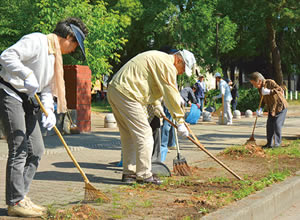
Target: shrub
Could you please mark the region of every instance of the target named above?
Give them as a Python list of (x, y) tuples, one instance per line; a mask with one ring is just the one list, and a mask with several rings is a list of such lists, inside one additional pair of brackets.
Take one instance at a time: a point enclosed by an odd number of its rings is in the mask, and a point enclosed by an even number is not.
[(259, 103), (260, 99), (259, 93), (256, 88), (244, 89), (246, 88), (239, 88), (239, 94), (237, 106), (237, 109), (241, 111), (242, 112), (244, 112), (249, 109), (253, 111), (256, 111), (258, 108)]

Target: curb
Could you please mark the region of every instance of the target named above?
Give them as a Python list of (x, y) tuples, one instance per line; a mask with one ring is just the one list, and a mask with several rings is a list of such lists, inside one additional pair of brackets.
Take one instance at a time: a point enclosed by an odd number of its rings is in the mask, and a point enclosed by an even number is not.
[(296, 175), (280, 183), (271, 186), (258, 193), (249, 196), (226, 207), (201, 218), (201, 219), (206, 220), (241, 220), (239, 219), (248, 220), (259, 220), (272, 219), (276, 217), (289, 208), (296, 202), (300, 201), (300, 170), (296, 174)]

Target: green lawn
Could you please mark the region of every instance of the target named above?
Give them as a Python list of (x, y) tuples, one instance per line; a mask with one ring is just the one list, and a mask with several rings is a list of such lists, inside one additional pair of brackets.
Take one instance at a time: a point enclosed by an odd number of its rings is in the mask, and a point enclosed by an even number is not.
[(108, 101), (104, 100), (103, 101), (93, 102), (92, 101), (91, 107), (93, 112), (101, 112), (105, 113), (112, 112), (112, 110), (110, 104), (109, 105)]

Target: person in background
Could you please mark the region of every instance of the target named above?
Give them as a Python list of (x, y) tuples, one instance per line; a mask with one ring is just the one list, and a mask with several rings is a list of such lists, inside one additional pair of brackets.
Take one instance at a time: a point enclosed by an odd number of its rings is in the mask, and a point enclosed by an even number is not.
[(235, 83), (233, 84), (232, 80), (228, 79), (226, 80), (225, 80), (229, 86), (231, 91), (232, 98), (231, 103), (232, 107), (232, 111), (235, 111), (237, 106), (237, 101), (239, 96), (238, 92), (238, 88), (237, 83)]
[(255, 112), (259, 115), (262, 114), (264, 106), (267, 105), (268, 109), (268, 116), (266, 128), (267, 137), (267, 141), (266, 145), (262, 146), (262, 148), (273, 148), (280, 147), (282, 140), (282, 130), (287, 112), (288, 103), (284, 97), (284, 90), (273, 80), (269, 79), (265, 79), (263, 75), (259, 72), (255, 72), (250, 75), (250, 81), (253, 86), (258, 89), (260, 96), (263, 97), (262, 107)]
[(163, 52), (153, 50), (145, 52), (139, 54), (127, 62), (114, 76), (110, 82), (108, 88), (108, 99), (111, 106), (120, 131), (123, 156), (123, 169), (122, 182), (136, 182), (141, 184), (150, 183), (159, 185), (163, 182), (157, 176), (153, 176), (151, 170), (151, 159), (153, 148), (153, 143), (152, 130), (149, 124), (147, 116), (144, 110), (144, 106), (149, 104), (153, 105), (155, 115), (160, 116), (164, 115), (163, 109), (160, 103), (160, 98), (163, 98), (164, 102), (172, 115), (173, 119), (178, 123), (178, 134), (182, 136), (188, 136), (189, 133), (184, 124), (184, 113), (180, 106), (180, 94), (176, 85), (176, 76), (185, 73), (190, 76), (193, 68), (196, 62), (194, 55), (185, 49), (174, 54), (167, 54)]
[(227, 118), (227, 125), (232, 125), (232, 116), (230, 103), (232, 99), (230, 88), (228, 84), (227, 84), (225, 80), (223, 80), (221, 74), (217, 72), (215, 75), (216, 80), (219, 85), (220, 94), (218, 96), (214, 96), (213, 99), (215, 100), (219, 98), (223, 98), (221, 97), (224, 96), (224, 116), (228, 117)]
[(9, 150), (6, 171), (6, 202), (9, 216), (34, 217), (42, 216), (47, 209), (44, 207), (34, 204), (27, 195), (29, 191), (30, 185), (35, 175), (45, 148), (37, 117), (38, 105), (34, 97), (35, 93), (40, 93), (42, 102), (49, 116), (42, 114), (42, 125), (50, 131), (56, 123), (56, 118), (54, 112), (54, 107), (53, 96), (57, 97), (58, 103), (57, 109), (58, 113), (62, 113), (66, 112), (67, 108), (65, 96), (65, 87), (63, 75), (63, 65), (62, 54), (67, 54), (74, 53), (77, 48), (76, 56), (81, 59), (85, 59), (84, 44), (83, 42), (88, 32), (83, 22), (77, 18), (69, 18), (58, 23), (53, 33), (47, 35), (40, 33), (34, 33), (23, 36), (20, 40), (3, 52), (0, 57), (0, 63), (2, 67), (0, 74), (0, 115), (8, 145)]
[(187, 106), (191, 106), (192, 103), (195, 104), (197, 103), (197, 100), (195, 96), (196, 87), (194, 85), (191, 89), (191, 87), (186, 87), (181, 90), (180, 93), (182, 100), (181, 104), (183, 107)]
[(197, 101), (200, 106), (200, 109), (202, 113), (204, 108), (204, 103), (205, 95), (206, 91), (207, 91), (205, 82), (204, 81), (204, 76), (202, 75), (201, 74), (198, 78), (198, 80), (195, 84), (194, 86), (196, 87), (195, 95), (197, 99)]

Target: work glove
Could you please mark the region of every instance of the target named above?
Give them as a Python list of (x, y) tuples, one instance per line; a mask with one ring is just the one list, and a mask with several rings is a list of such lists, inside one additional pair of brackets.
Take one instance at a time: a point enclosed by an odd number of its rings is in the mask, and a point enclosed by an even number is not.
[(33, 73), (30, 73), (24, 81), (24, 86), (27, 90), (27, 92), (25, 93), (27, 93), (29, 97), (33, 97), (38, 90), (39, 86), (39, 85), (35, 76)]
[(262, 116), (263, 112), (263, 109), (261, 108), (256, 110), (256, 115), (258, 116)]
[(153, 107), (154, 113), (154, 115), (160, 118), (163, 116), (165, 116), (165, 115), (162, 105), (157, 105)]
[(43, 127), (48, 128), (46, 129), (50, 131), (56, 124), (56, 117), (53, 111), (52, 110), (52, 109), (47, 108), (46, 111), (48, 114), (47, 118), (46, 116), (43, 112), (42, 117), (42, 121)]
[(270, 93), (270, 89), (269, 89), (262, 87), (261, 92), (263, 96), (265, 95), (269, 95)]
[(178, 135), (183, 136), (181, 137), (185, 137), (189, 136), (189, 133), (184, 123), (180, 124), (178, 126)]

